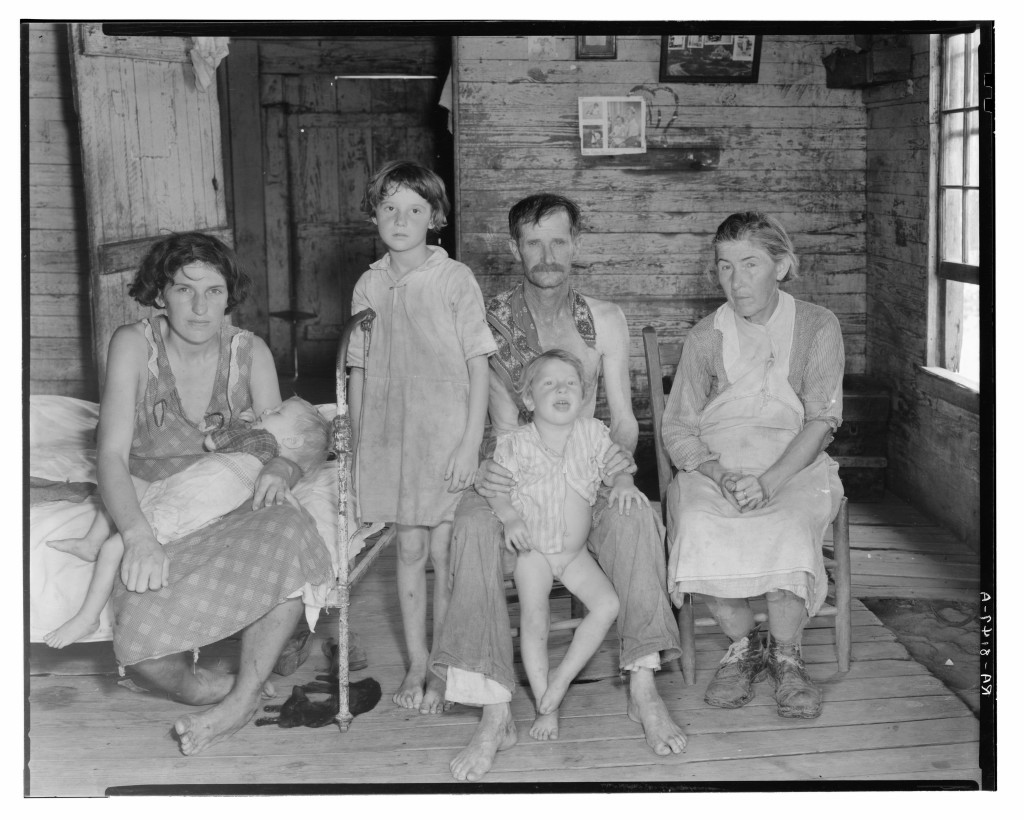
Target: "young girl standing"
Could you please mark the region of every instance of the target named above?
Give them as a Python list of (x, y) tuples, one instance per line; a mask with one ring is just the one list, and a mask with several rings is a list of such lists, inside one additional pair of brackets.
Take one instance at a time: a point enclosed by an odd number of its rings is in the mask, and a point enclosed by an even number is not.
[(355, 456), (354, 476), (361, 522), (396, 522), (399, 558), (397, 581), (409, 667), (393, 702), (403, 707), (430, 714), (443, 710), (443, 681), (427, 673), (426, 608), (426, 562), (429, 555), (434, 572), (433, 609), (434, 635), (441, 630), (449, 598), (447, 558), (453, 517), (460, 495), (474, 480), (485, 423), (488, 397), (488, 356), (497, 349), (486, 323), (482, 294), (469, 267), (450, 259), (440, 246), (427, 246), (427, 231), (444, 228), (449, 205), (442, 180), (428, 169), (412, 162), (391, 162), (377, 171), (367, 189), (367, 208), (388, 253), (359, 278), (352, 296), (352, 315), (370, 307), (377, 313), (368, 361), (364, 361), (361, 329), (352, 334), (347, 363), (351, 368), (349, 398)]

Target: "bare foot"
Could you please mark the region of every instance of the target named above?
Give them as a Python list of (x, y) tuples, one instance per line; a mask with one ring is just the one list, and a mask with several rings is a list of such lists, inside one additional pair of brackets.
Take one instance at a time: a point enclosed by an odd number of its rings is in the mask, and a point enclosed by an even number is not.
[(419, 709), (420, 714), (438, 714), (449, 710), (452, 704), (444, 699), (445, 682), (432, 672), (428, 676), (426, 688)]
[(506, 750), (515, 744), (518, 738), (509, 703), (484, 705), (481, 720), (473, 737), (464, 749), (455, 756), (450, 763), (450, 769), (455, 779), (462, 781), (478, 781), (491, 769), (497, 752)]
[(568, 689), (569, 681), (563, 682), (552, 676), (549, 679), (547, 688), (541, 697), (538, 703), (537, 710), (541, 715), (549, 714), (557, 711)]
[(181, 753), (187, 756), (195, 755), (212, 745), (231, 736), (248, 723), (258, 710), (259, 694), (255, 699), (243, 698), (226, 698), (220, 703), (205, 711), (180, 717), (174, 724), (174, 731), (178, 737)]
[(558, 718), (558, 709), (553, 710), (555, 711), (544, 714), (538, 714), (534, 722), (529, 731), (529, 735), (535, 739), (540, 740), (554, 740), (558, 738), (559, 723)]
[(642, 670), (630, 673), (629, 694), (627, 713), (629, 719), (642, 725), (647, 743), (657, 755), (663, 756), (681, 752), (685, 749), (687, 742), (685, 734), (674, 722), (654, 685), (653, 670)]
[(426, 679), (426, 671), (425, 664), (412, 664), (407, 672), (399, 689), (393, 696), (393, 702), (403, 708), (419, 710), (424, 699), (424, 686)]
[(99, 626), (99, 620), (86, 618), (80, 614), (77, 614), (62, 625), (44, 636), (44, 642), (52, 648), (62, 648), (81, 639), (95, 631)]
[(87, 562), (96, 562), (100, 549), (102, 543), (94, 543), (84, 538), (74, 538), (70, 539), (64, 539), (47, 541), (47, 546), (60, 551), (71, 554)]

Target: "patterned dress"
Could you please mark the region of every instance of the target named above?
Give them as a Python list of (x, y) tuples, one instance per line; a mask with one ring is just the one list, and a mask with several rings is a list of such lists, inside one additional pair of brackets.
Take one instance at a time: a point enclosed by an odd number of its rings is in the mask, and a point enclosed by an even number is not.
[[(286, 599), (295, 595), (307, 583), (327, 583), (332, 577), (331, 557), (309, 513), (286, 504), (254, 511), (243, 509), (164, 546), (170, 561), (169, 586), (143, 593), (129, 592), (118, 577), (113, 591), (115, 656), (121, 667), (204, 646), (229, 636), (250, 625)], [(160, 331), (148, 319), (142, 322), (150, 347), (149, 374), (145, 395), (138, 406), (130, 462), (131, 473), (150, 481), (176, 473), (203, 456), (203, 439), (209, 432), (253, 416), (249, 386), (252, 363), (253, 334), (226, 325), (222, 328), (218, 369), (212, 399), (202, 422), (197, 425), (185, 417)]]

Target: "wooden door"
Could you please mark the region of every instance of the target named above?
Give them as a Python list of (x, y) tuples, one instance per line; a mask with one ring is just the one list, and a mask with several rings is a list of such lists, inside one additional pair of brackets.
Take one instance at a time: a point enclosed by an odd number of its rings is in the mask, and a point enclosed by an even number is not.
[(232, 245), (224, 198), (219, 109), (215, 86), (204, 92), (196, 88), (188, 53), (190, 37), (105, 37), (99, 24), (73, 25), (71, 44), (76, 106), (80, 123), (90, 250), (90, 283), (94, 352), (102, 384), (108, 343), (115, 328), (153, 312), (140, 306), (126, 294), (136, 268), (149, 245), (167, 232), (197, 230), (213, 233)]
[(363, 206), (366, 186), (374, 170), (390, 160), (409, 159), (434, 168), (436, 151), (432, 117), (439, 89), (438, 81), (411, 79), (338, 79), (320, 74), (303, 77), (289, 88), (293, 94), (277, 116), (282, 120), (288, 169), (291, 294), (294, 309), (317, 314), (316, 318), (301, 323), (297, 336), (300, 374), (331, 374), (341, 328), (349, 316), (353, 286), (370, 263), (387, 252)]

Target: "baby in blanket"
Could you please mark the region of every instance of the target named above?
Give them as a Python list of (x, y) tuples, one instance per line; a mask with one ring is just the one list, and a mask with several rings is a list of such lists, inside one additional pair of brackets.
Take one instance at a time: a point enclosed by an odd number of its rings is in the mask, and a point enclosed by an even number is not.
[[(265, 463), (278, 454), (292, 460), (306, 473), (324, 460), (331, 442), (331, 426), (312, 405), (297, 396), (264, 413), (251, 427), (237, 426), (215, 431), (207, 436), (203, 446), (211, 453), (175, 474), (151, 483), (133, 476), (141, 509), (159, 542), (165, 544), (197, 530), (214, 520), (233, 511), (252, 496), (256, 479)], [(43, 637), (50, 647), (61, 648), (90, 634), (98, 627), (100, 614), (112, 591), (123, 553), (123, 543), (106, 511), (101, 506), (84, 538), (49, 541), (48, 546), (97, 564), (81, 608), (71, 619)]]

